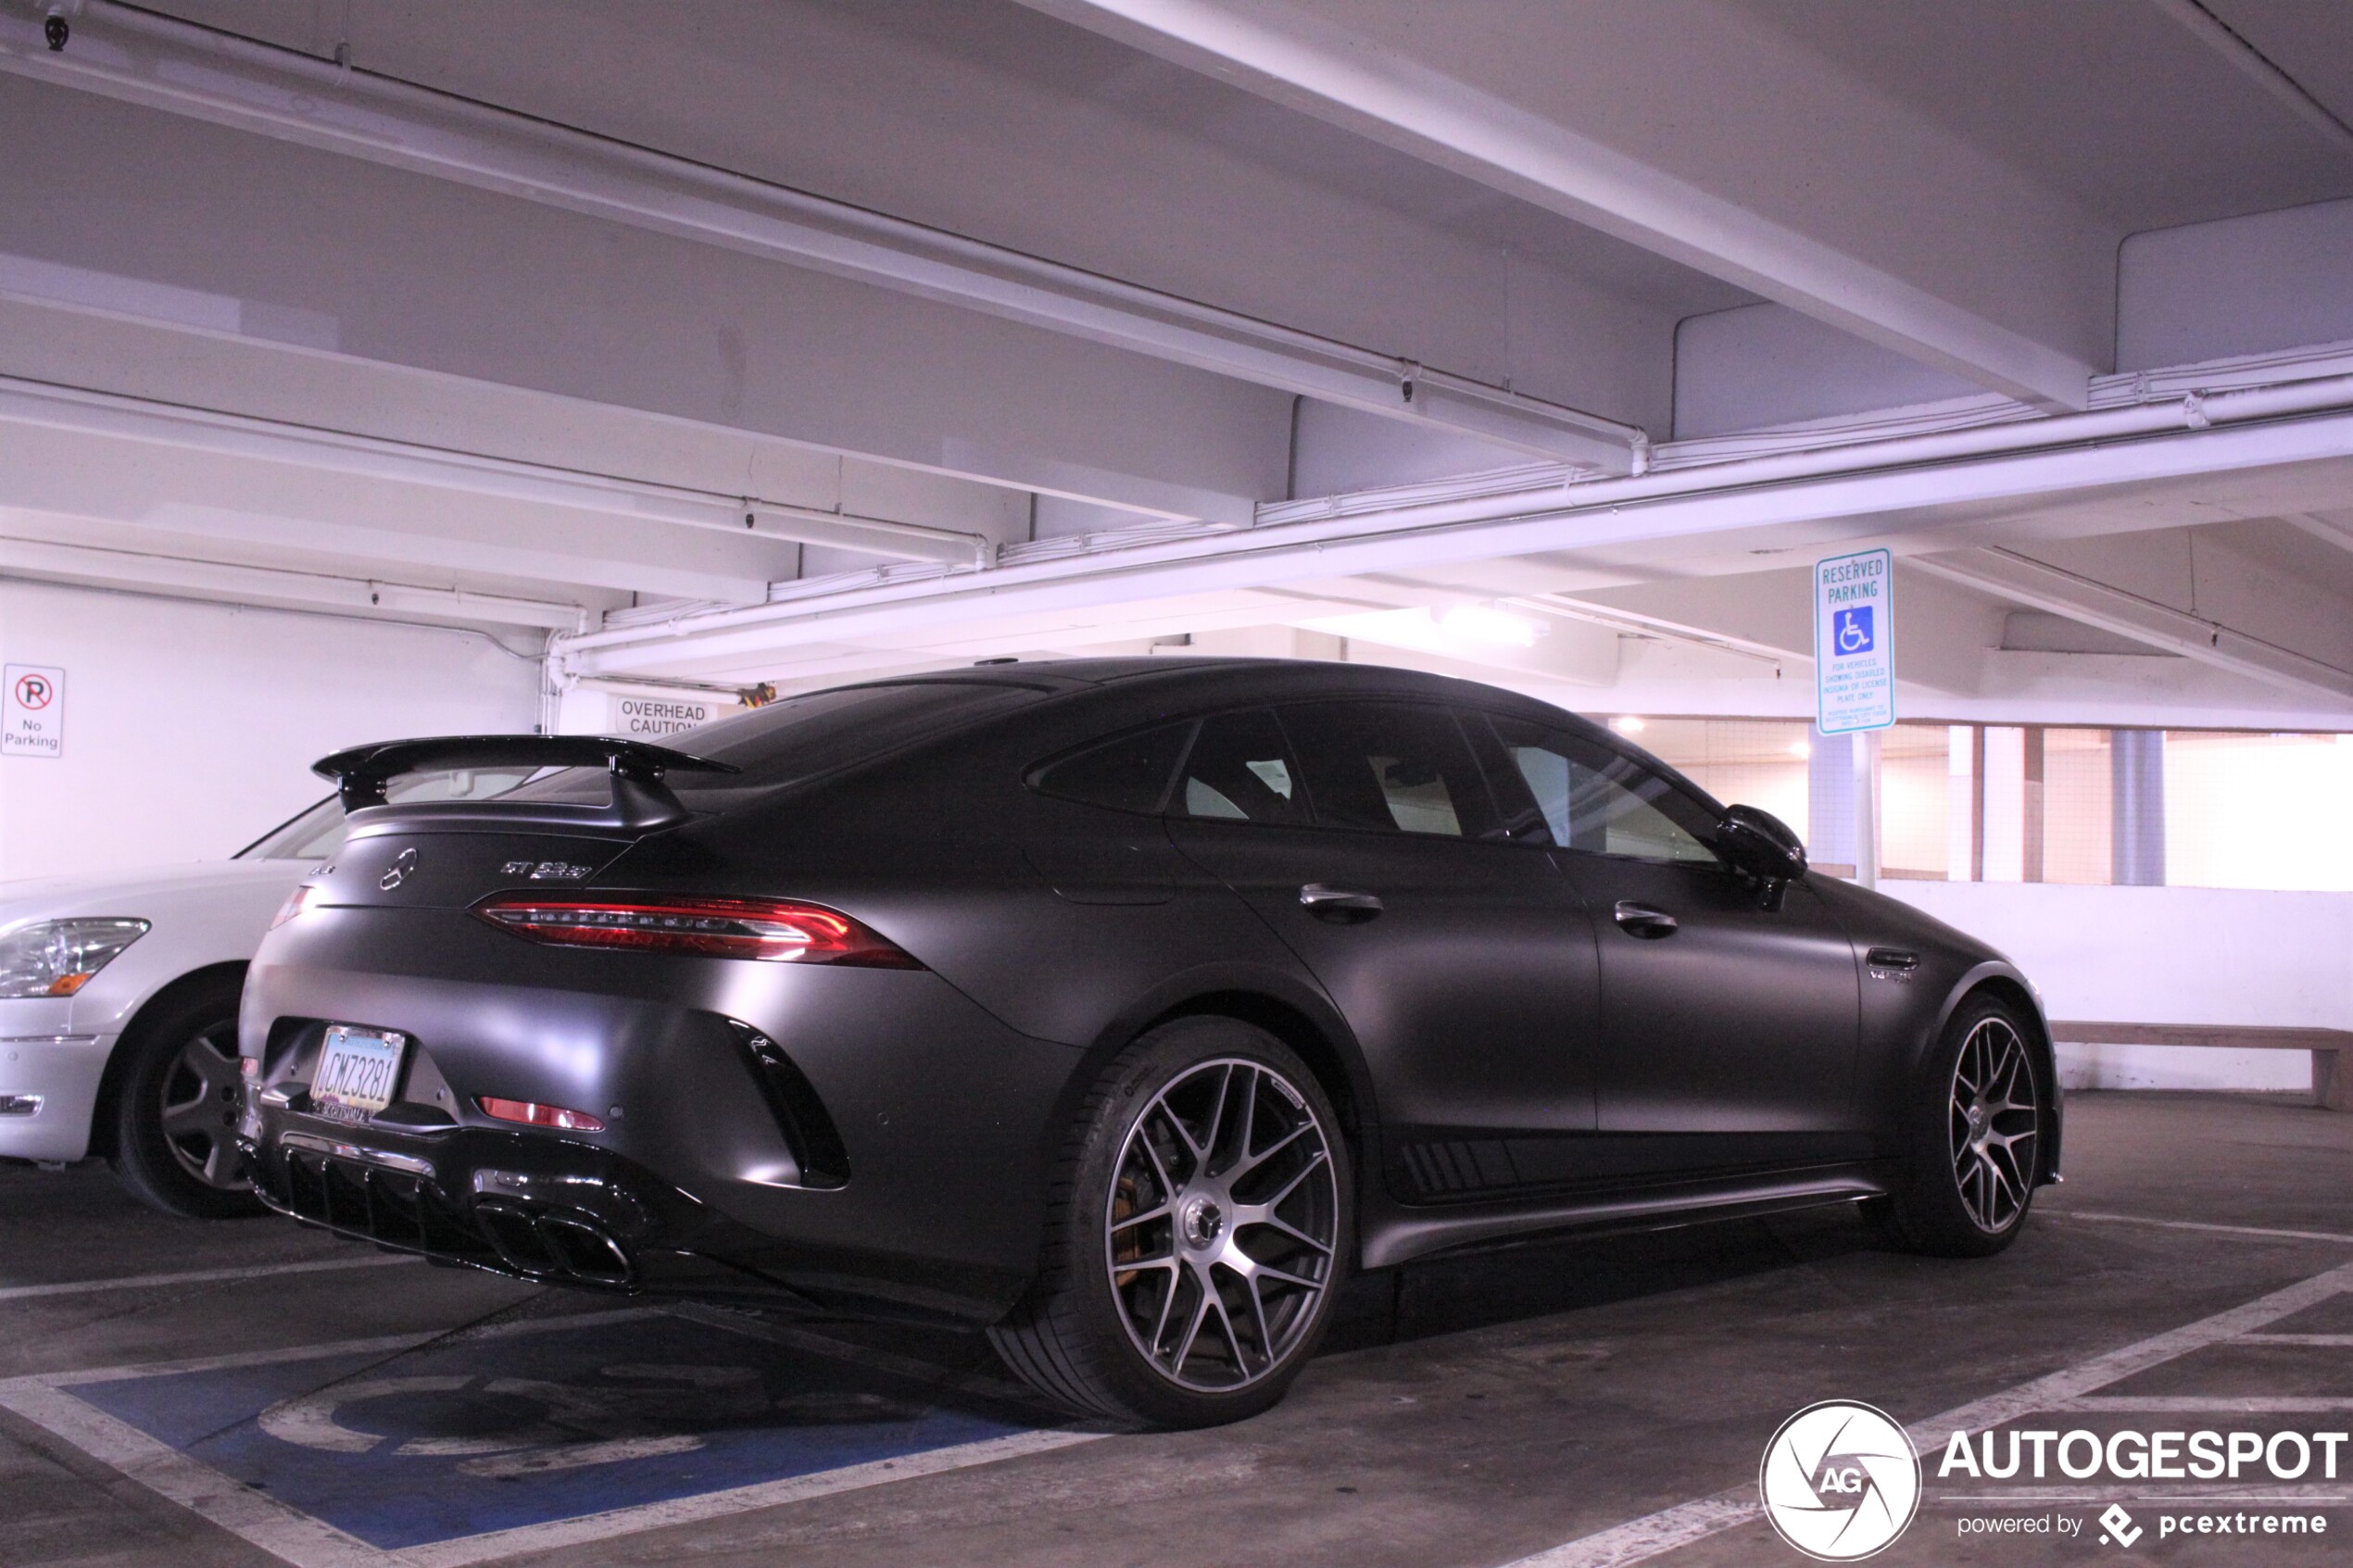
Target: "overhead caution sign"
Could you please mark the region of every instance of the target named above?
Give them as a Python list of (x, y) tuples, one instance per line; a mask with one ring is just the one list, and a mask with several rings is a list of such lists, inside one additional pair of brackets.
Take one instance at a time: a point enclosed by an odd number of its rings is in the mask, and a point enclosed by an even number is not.
[(1888, 728), (1895, 722), (1892, 555), (1885, 548), (1824, 559), (1816, 565), (1815, 643), (1818, 730), (1827, 735)]
[(4, 717), (0, 717), (0, 755), (47, 758), (61, 758), (64, 709), (65, 671), (61, 668), (10, 664), (5, 666), (6, 694)]
[(665, 736), (699, 726), (743, 709), (739, 700), (711, 696), (652, 696), (614, 695), (610, 700), (611, 721), (606, 726), (609, 734), (634, 738)]

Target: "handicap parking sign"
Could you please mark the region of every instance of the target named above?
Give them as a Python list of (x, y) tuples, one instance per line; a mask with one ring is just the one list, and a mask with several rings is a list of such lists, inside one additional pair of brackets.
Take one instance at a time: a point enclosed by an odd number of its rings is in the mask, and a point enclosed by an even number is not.
[(1836, 653), (1843, 658), (1870, 652), (1874, 646), (1872, 608), (1866, 607), (1840, 609), (1834, 615), (1833, 641)]
[(1888, 549), (1875, 549), (1818, 561), (1815, 571), (1817, 726), (1827, 735), (1885, 728), (1894, 723), (1893, 560)]

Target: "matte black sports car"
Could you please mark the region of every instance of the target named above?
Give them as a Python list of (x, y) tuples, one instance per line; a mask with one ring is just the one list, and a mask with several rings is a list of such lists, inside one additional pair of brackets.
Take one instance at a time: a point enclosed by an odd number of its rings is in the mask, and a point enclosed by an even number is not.
[[(250, 970), (242, 1021), (245, 1139), (264, 1199), (285, 1213), (383, 1245), (544, 1282), (986, 1326), (1006, 1361), (1041, 1389), (1082, 1410), (1170, 1425), (1225, 1422), (1273, 1403), (1313, 1349), (1344, 1273), (1512, 1236), (1861, 1200), (1901, 1243), (1950, 1255), (2005, 1247), (2056, 1167), (2060, 1107), (2045, 1022), (2024, 978), (1997, 954), (1903, 905), (1807, 872), (1797, 838), (1765, 812), (1720, 804), (1605, 729), (1505, 691), (1385, 669), (1305, 663), (1138, 659), (997, 666), (803, 695), (694, 733), (691, 753), (589, 737), (467, 737), (366, 746), (324, 759), (353, 815), (346, 847), (291, 899)], [(533, 763), (560, 768), (487, 803), (383, 805), (385, 782), (414, 768)]]

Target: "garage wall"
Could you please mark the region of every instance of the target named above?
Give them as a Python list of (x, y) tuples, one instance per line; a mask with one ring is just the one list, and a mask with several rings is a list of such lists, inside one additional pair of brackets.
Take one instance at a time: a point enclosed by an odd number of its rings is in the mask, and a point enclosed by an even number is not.
[[(2049, 1016), (2091, 1021), (2353, 1028), (2353, 894), (2222, 889), (1905, 881), (1881, 883), (1881, 889), (2006, 951), (2041, 990)], [(2062, 1078), (2070, 1087), (2309, 1088), (2308, 1052), (2078, 1046), (2062, 1049)]]
[(537, 721), (538, 659), (512, 655), (472, 633), (10, 582), (0, 583), (0, 648), (6, 661), (66, 669), (64, 749), (61, 759), (0, 758), (0, 877), (20, 878), (227, 856), (327, 793), (308, 765), (343, 745), (403, 735), (530, 730)]

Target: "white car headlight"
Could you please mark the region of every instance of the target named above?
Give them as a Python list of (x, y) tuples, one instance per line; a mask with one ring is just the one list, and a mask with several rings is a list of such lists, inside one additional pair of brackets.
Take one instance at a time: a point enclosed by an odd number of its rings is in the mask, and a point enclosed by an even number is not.
[(91, 918), (35, 922), (0, 935), (0, 998), (71, 997), (108, 963), (150, 929), (150, 922), (135, 919)]

